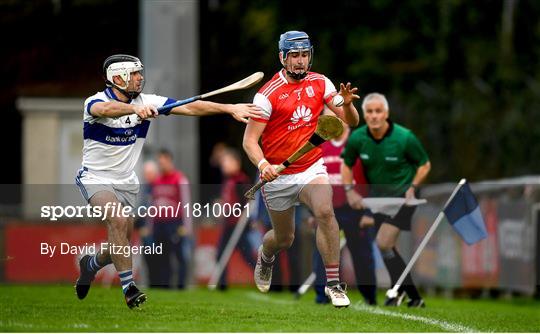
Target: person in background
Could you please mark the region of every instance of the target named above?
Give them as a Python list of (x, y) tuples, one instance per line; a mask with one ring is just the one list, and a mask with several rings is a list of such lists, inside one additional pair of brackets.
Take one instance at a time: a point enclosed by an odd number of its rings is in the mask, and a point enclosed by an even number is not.
[[(178, 266), (176, 287), (180, 289), (185, 288), (190, 258), (190, 253), (186, 245), (193, 236), (193, 227), (191, 215), (183, 210), (178, 217), (172, 209), (164, 211), (162, 208), (170, 207), (176, 208), (179, 203), (191, 203), (191, 198), (189, 182), (186, 176), (179, 170), (175, 168), (171, 152), (165, 149), (161, 149), (157, 155), (157, 159), (160, 173), (152, 185), (152, 205), (160, 210), (158, 216), (153, 219), (153, 234), (154, 242), (162, 245), (162, 253), (158, 258), (157, 265), (159, 273), (158, 284), (159, 287), (169, 288), (173, 274), (171, 261), (174, 257), (177, 261)], [(181, 209), (185, 209), (183, 204)]]
[[(342, 176), (348, 203), (353, 209), (363, 209), (362, 197), (355, 189), (353, 182), (353, 176), (352, 167), (357, 159), (361, 159), (367, 181), (370, 186), (369, 195), (375, 197), (396, 197), (415, 198), (415, 192), (419, 186), (426, 178), (431, 168), (429, 158), (423, 146), (411, 130), (393, 122), (389, 118), (389, 106), (385, 96), (378, 93), (371, 93), (365, 97), (362, 104), (363, 114), (366, 124), (352, 133), (343, 152)], [(409, 231), (411, 227), (411, 222), (416, 206), (408, 206), (404, 205), (394, 217), (379, 213), (365, 219), (370, 224), (375, 224), (378, 229), (376, 241), (391, 279), (393, 287), (407, 266), (396, 248), (396, 244), (401, 231)], [(384, 304), (388, 306), (400, 306), (406, 293), (410, 300), (407, 305), (411, 307), (424, 307), (425, 304), (413, 282), (412, 277), (409, 272), (398, 291), (398, 296), (394, 298), (388, 298)]]
[[(159, 175), (159, 170), (156, 162), (152, 160), (144, 161), (143, 168), (144, 185), (142, 183), (142, 195), (140, 198), (139, 207), (144, 207), (148, 208), (152, 203), (152, 185)], [(135, 224), (135, 230), (138, 231), (141, 241), (144, 246), (152, 246), (154, 243), (151, 218), (145, 217), (137, 217)], [(156, 265), (156, 258), (160, 255), (149, 253), (143, 255), (147, 271), (148, 286), (158, 286), (158, 269)]]
[[(226, 147), (222, 150), (219, 157), (219, 165), (224, 179), (222, 185), (221, 196), (219, 201), (222, 208), (226, 204), (233, 206), (240, 204), (243, 208), (246, 202), (243, 194), (249, 188), (250, 179), (242, 170), (242, 163), (240, 154), (236, 149)], [(219, 242), (216, 262), (218, 262), (224, 251), (239, 220), (234, 214), (227, 217), (223, 217), (223, 227)], [(255, 267), (256, 262), (249, 239), (248, 234), (249, 225), (245, 225), (248, 227), (244, 229), (236, 245), (236, 249), (238, 249), (246, 262), (251, 268)], [(218, 285), (218, 289), (223, 290), (227, 289), (227, 267), (225, 267), (220, 277)]]

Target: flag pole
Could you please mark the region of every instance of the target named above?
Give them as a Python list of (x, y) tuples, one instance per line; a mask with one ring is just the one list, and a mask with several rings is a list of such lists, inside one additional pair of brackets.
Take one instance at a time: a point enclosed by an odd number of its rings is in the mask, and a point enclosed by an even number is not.
[(423, 239), (409, 262), (393, 288), (388, 290), (385, 295), (389, 298), (396, 298), (398, 295), (398, 290), (405, 278), (412, 268), (418, 258), (425, 247), (438, 226), (444, 217), (444, 210), (455, 196), (461, 187), (466, 183), (466, 179), (462, 178), (445, 204), (442, 211), (440, 211), (435, 221), (430, 228)]

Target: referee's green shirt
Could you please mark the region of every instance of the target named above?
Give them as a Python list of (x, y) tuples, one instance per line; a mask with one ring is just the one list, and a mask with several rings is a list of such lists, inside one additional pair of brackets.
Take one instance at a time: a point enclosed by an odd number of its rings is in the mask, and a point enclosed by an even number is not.
[(366, 178), (370, 185), (371, 196), (402, 196), (410, 186), (415, 175), (418, 167), (429, 161), (426, 151), (415, 135), (408, 129), (388, 120), (390, 126), (382, 140), (375, 140), (365, 125), (353, 131), (341, 156), (349, 167), (353, 166), (357, 158), (361, 159)]

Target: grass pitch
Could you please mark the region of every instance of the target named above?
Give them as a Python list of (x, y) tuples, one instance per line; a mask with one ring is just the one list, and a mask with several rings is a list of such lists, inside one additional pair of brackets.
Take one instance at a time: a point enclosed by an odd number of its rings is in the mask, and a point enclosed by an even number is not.
[[(350, 291), (352, 306), (346, 309), (336, 309), (328, 305), (315, 305), (313, 291), (296, 301), (290, 293), (264, 294), (257, 292), (255, 287), (218, 292), (201, 289), (186, 291), (172, 291), (145, 289), (149, 299), (142, 308), (133, 310), (127, 308), (119, 287), (105, 288), (93, 286), (87, 298), (82, 301), (77, 299), (71, 286), (59, 285), (25, 286), (9, 285), (0, 287), (0, 331), (51, 332), (97, 332), (104, 331), (155, 332), (382, 332), (540, 332), (540, 302), (527, 299), (499, 300), (454, 300), (439, 298), (426, 298), (427, 309), (407, 309), (406, 305), (396, 308), (363, 306), (359, 292)], [(379, 304), (384, 300), (381, 294)]]

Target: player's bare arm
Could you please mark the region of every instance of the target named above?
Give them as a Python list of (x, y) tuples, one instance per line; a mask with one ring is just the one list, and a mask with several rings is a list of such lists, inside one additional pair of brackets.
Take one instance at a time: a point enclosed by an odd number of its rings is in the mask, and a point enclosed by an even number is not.
[(185, 105), (173, 108), (170, 113), (177, 115), (196, 116), (204, 116), (218, 114), (229, 114), (238, 121), (248, 123), (249, 118), (262, 116), (262, 112), (259, 107), (253, 104), (222, 104), (206, 101), (195, 101), (195, 102)]
[(359, 89), (355, 87), (353, 89), (349, 81), (345, 86), (342, 82), (340, 85), (340, 89), (339, 93), (344, 99), (343, 105), (339, 107), (335, 106), (332, 102), (327, 105), (333, 113), (348, 124), (353, 127), (357, 126), (359, 122), (359, 114), (353, 102), (360, 98), (356, 93)]
[(92, 116), (101, 118), (105, 117), (110, 118), (119, 117), (127, 115), (136, 114), (142, 119), (146, 119), (148, 118), (157, 116), (158, 113), (156, 107), (152, 105), (136, 105), (124, 103), (122, 102), (112, 101), (110, 102), (98, 102), (93, 104), (90, 109)]
[(424, 164), (418, 167), (416, 171), (416, 173), (413, 179), (411, 186), (407, 191), (405, 195), (406, 198), (414, 198), (415, 196), (415, 188), (421, 184), (425, 179), (429, 173), (431, 169), (431, 165), (430, 161), (429, 161)]
[(258, 167), (261, 174), (261, 179), (268, 182), (272, 181), (280, 175), (275, 171), (275, 167), (268, 162), (266, 160), (259, 144), (259, 140), (267, 124), (250, 120), (245, 130), (243, 141), (243, 147), (251, 162)]
[(350, 206), (355, 209), (363, 209), (362, 196), (354, 189), (353, 184), (353, 172), (351, 167), (346, 164), (342, 162), (341, 167), (341, 171), (342, 179), (345, 190), (347, 201)]

